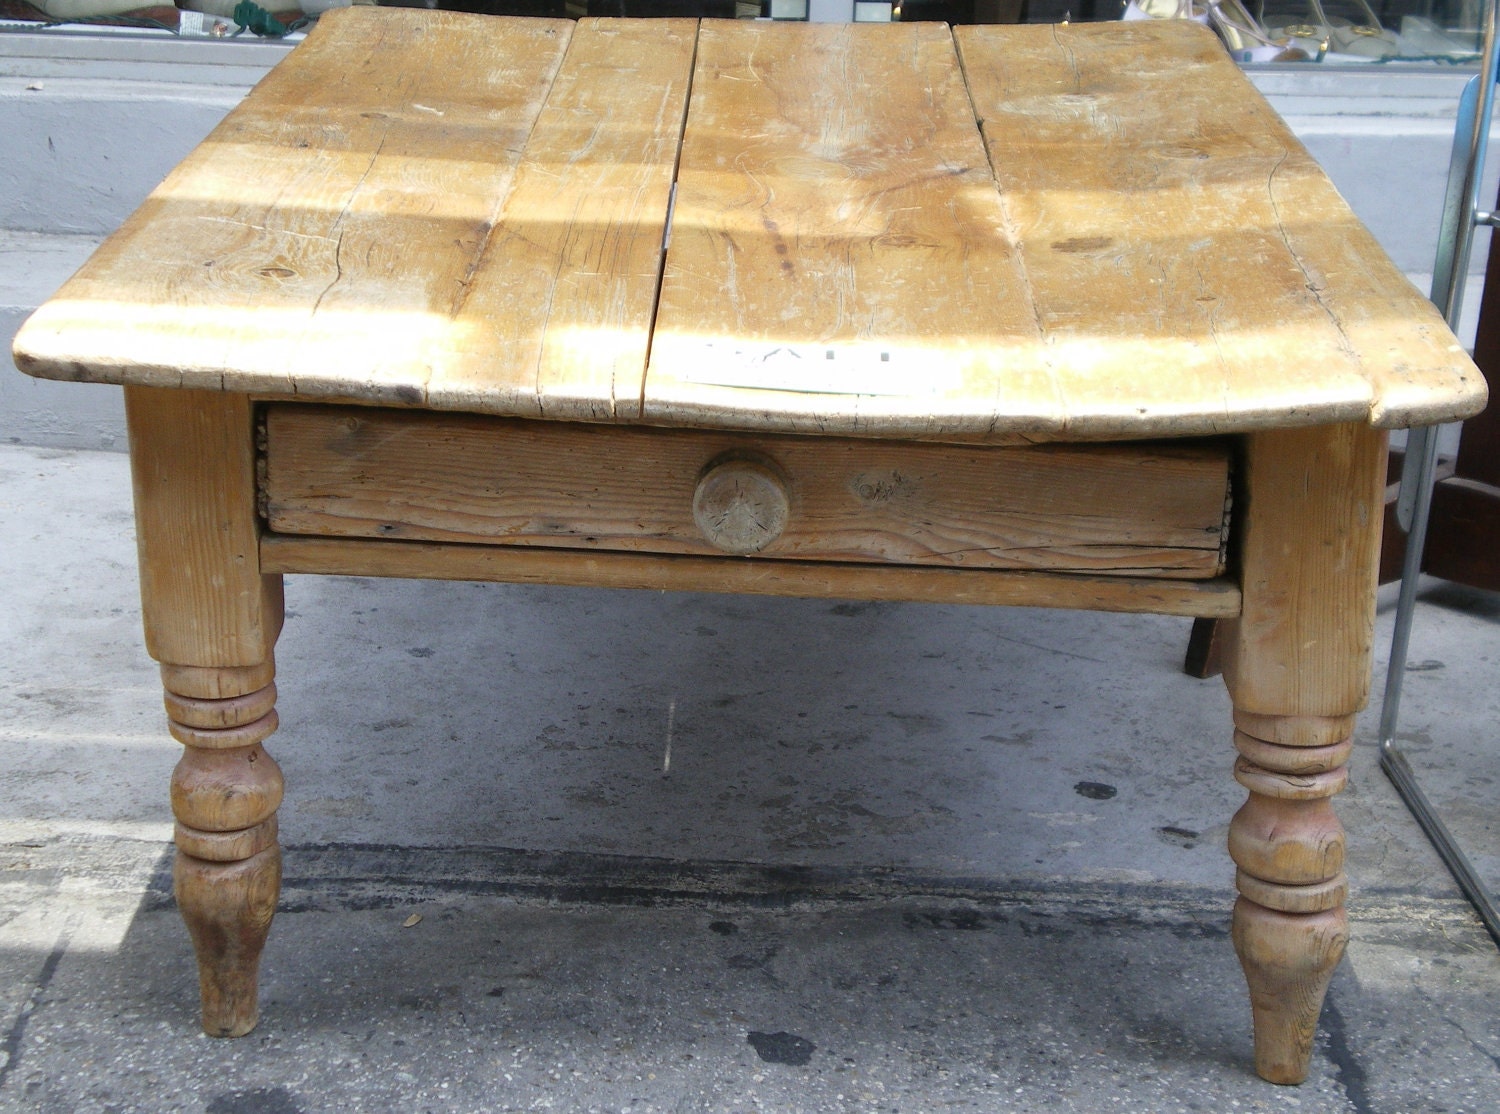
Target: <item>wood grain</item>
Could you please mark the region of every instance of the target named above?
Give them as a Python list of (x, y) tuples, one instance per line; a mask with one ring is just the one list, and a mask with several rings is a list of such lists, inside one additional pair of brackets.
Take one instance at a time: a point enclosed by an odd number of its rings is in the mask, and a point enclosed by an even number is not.
[(481, 581), (679, 591), (704, 591), (812, 598), (855, 599), (1076, 609), (1168, 615), (1230, 617), (1239, 613), (1240, 591), (1227, 579), (1181, 581), (1050, 573), (737, 558), (637, 554), (617, 552), (267, 535), (261, 541), (262, 566), (275, 572)]
[(694, 514), (713, 465), (727, 458), (758, 462), (784, 486), (787, 508), (775, 533), (753, 546), (764, 557), (1021, 569), (1205, 579), (1222, 573), (1228, 487), (1228, 447), (1222, 443), (986, 448), (850, 439), (760, 436), (408, 413), (387, 410), (277, 405), (267, 411), (265, 510), (271, 530), (289, 534), (489, 543), (710, 555), (722, 548)]
[(1250, 792), (1229, 826), (1229, 845), (1240, 887), (1231, 932), (1252, 994), (1257, 1071), (1270, 1082), (1295, 1083), (1305, 1078), (1323, 996), (1348, 934), (1343, 902), (1344, 833), (1329, 799), (1345, 786), (1354, 716), (1367, 701), (1386, 466), (1385, 434), (1360, 424), (1262, 432), (1244, 438), (1242, 511), (1236, 526), (1243, 607), (1227, 638), (1224, 675), (1235, 706), (1236, 779)]
[[(173, 891), (197, 953), (203, 1030), (210, 1036), (239, 1037), (254, 1028), (258, 1015), (257, 991), (258, 961), (277, 903), (281, 865), (276, 816), (285, 788), (279, 767), (259, 744), (276, 728), (275, 689), (267, 670), (264, 687), (252, 692), (235, 692), (251, 679), (250, 670), (176, 666), (163, 670), (170, 686), (165, 696), (172, 734), (185, 745), (170, 782), (177, 851)], [(215, 691), (237, 694), (220, 698), (203, 695)]]
[(761, 453), (752, 455), (732, 453), (708, 463), (695, 485), (692, 501), (693, 520), (701, 535), (716, 548), (734, 555), (748, 555), (762, 551), (779, 539), (785, 528), (791, 508), (791, 496), (786, 478), (775, 461)]
[[(405, 10), (358, 7), (332, 12), (166, 180), (38, 317), (38, 341), (74, 352), (53, 369), (63, 377), (85, 377), (120, 364), (120, 381), (299, 394), (340, 393), (410, 402), (422, 399), (437, 345), (449, 343), (452, 309), (490, 234), (573, 28), (567, 21), (502, 21)], [(121, 348), (124, 333), (137, 342)]]
[(1379, 539), (1383, 511), (1386, 449), (1384, 433), (1354, 424), (1257, 434), (1247, 438), (1244, 456), (1245, 513), (1236, 523), (1245, 610), (1231, 632), (1225, 652), (1224, 674), (1242, 729), (1276, 741), (1282, 733), (1255, 726), (1255, 720), (1272, 717), (1336, 717), (1339, 724), (1364, 707), (1369, 691)]
[(1028, 353), (1042, 343), (1021, 262), (1015, 257), (947, 28), (939, 24), (748, 24), (704, 23), (647, 384), (646, 416), (659, 422), (795, 429), (808, 432), (960, 437), (996, 428), (1038, 434), (1060, 429), (1053, 406), (1038, 409), (1037, 398), (1055, 399), (1050, 376)]
[[(268, 657), (251, 666), (205, 668), (189, 665), (161, 664), (160, 672), (166, 695), (167, 716), (174, 718), (175, 697), (194, 701), (235, 702), (250, 696), (242, 707), (253, 706), (255, 694), (272, 686), (275, 673), (274, 659)], [(232, 709), (229, 714), (236, 716), (236, 722), (243, 722)], [(182, 722), (195, 722), (191, 719)]]
[(1237, 869), (1235, 879), (1237, 889), (1245, 898), (1248, 904), (1288, 914), (1319, 913), (1331, 910), (1341, 910), (1347, 898), (1349, 885), (1347, 875), (1341, 872), (1327, 881), (1298, 886), (1288, 886), (1264, 881)]
[(1410, 285), (1344, 203), (1321, 170), (1208, 31), (1187, 21), (1142, 21), (1086, 26), (955, 29), (960, 55), (999, 185), (1007, 224), (1026, 274), (1046, 348), (1036, 351), (1053, 379), (1054, 395), (1035, 404), (1055, 408), (1062, 428), (1075, 437), (1119, 430), (1129, 420), (1155, 428), (1255, 428), (1347, 420), (1391, 427), (1435, 421), (1454, 408), (1474, 413), (1484, 404), (1485, 383), (1430, 304)]
[(1298, 1084), (1307, 1078), (1318, 1016), (1329, 983), (1348, 942), (1348, 920), (1343, 905), (1310, 914), (1293, 914), (1262, 907), (1242, 895), (1236, 903), (1232, 923), (1232, 939), (1249, 985), (1255, 1033), (1255, 1065), (1260, 1077), (1278, 1084)]
[[(180, 166), (39, 317), (28, 336), (29, 366), (63, 378), (95, 378), (568, 417), (626, 417), (637, 414), (671, 184), (685, 108), (694, 37), (692, 21), (501, 20), (458, 14), (361, 7), (336, 11)], [(120, 349), (122, 332), (139, 342)]]
[[(258, 689), (267, 683), (274, 645), (282, 623), (282, 585), (279, 577), (263, 575), (258, 567), (254, 430), (251, 405), (244, 395), (131, 387), (124, 394), (130, 443), (142, 604), (147, 650), (157, 661), (173, 666), (248, 667), (246, 678), (234, 673), (224, 684), (246, 681)], [(191, 689), (172, 689), (191, 696), (219, 694)]]
[(273, 712), (277, 693), (274, 683), (269, 683), (258, 690), (228, 698), (203, 698), (184, 695), (168, 689), (164, 695), (164, 704), (170, 721), (181, 726), (204, 730), (220, 730), (257, 721)]
[(1432, 308), (1405, 280), (1210, 34), (1183, 21), (958, 28), (923, 23), (843, 26), (735, 22), (547, 21), (361, 6), (331, 13), (17, 335), (16, 364), (33, 375), (539, 417), (980, 442), (1185, 436), (1348, 421), (1394, 426), (1464, 417), (1483, 407), (1484, 381)]
[(274, 815), (252, 828), (222, 832), (206, 832), (189, 828), (178, 821), (174, 826), (174, 841), (179, 852), (192, 858), (217, 863), (231, 863), (251, 858), (278, 845), (278, 820)]
[(228, 862), (201, 860), (179, 850), (173, 865), (174, 895), (197, 952), (203, 1031), (211, 1037), (237, 1037), (252, 1031), (258, 1022), (258, 973), (260, 957), (275, 913), (281, 878), (281, 851), (274, 842), (247, 859)]
[(428, 404), (447, 409), (497, 410), (502, 392), (515, 392), (503, 409), (542, 417), (611, 420), (638, 417), (664, 243), (667, 212), (686, 109), (697, 23), (691, 20), (589, 20), (580, 21), (561, 69), (529, 139), (499, 223), (475, 269), (464, 280), (465, 294), (454, 318), (449, 347), (427, 386)]
[(275, 813), (283, 797), (284, 781), (278, 765), (258, 744), (224, 749), (206, 749), (187, 745), (172, 776), (171, 797), (174, 815), (184, 826), (200, 831), (225, 832), (250, 828), (263, 822)]

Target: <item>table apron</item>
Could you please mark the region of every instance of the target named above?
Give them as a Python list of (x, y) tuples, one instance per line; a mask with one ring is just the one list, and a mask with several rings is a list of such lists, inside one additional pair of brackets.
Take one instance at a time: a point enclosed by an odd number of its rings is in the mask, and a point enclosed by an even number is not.
[(824, 562), (605, 552), (578, 550), (266, 535), (260, 541), (261, 572), (276, 574), (305, 574), (458, 580), (733, 593), (798, 597), (1042, 607), (1231, 619), (1240, 613), (1241, 591), (1229, 577), (1195, 581)]
[(1224, 574), (1229, 530), (1230, 446), (1226, 440), (991, 447), (871, 439), (758, 435), (721, 431), (617, 426), (354, 407), (278, 404), (265, 408), (259, 487), (261, 511), (270, 532), (277, 535), (725, 558), (754, 556), (784, 563), (871, 564), (1160, 580), (1212, 580)]

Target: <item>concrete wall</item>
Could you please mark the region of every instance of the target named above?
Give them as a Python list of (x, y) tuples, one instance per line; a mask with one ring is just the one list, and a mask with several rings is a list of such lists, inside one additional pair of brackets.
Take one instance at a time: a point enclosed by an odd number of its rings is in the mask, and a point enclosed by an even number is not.
[[(72, 33), (0, 36), (0, 266), (0, 333), (8, 356), (0, 358), (0, 440), (67, 447), (123, 449), (123, 422), (118, 389), (34, 381), (8, 367), (9, 339), (29, 311), (50, 293), (289, 48), (287, 43), (172, 39), (135, 34)], [(1398, 72), (1383, 67), (1267, 67), (1251, 77), (1327, 170), (1340, 190), (1402, 268), (1426, 292), (1430, 275), (1457, 100), (1466, 77), (1461, 71)], [(1483, 269), (1488, 232), (1476, 242), (1473, 270)], [(1481, 197), (1495, 198), (1494, 168)]]
[(267, 41), (198, 41), (129, 34), (67, 32), (0, 36), (0, 230), (0, 334), (6, 354), (0, 358), (0, 440), (63, 447), (125, 449), (123, 411), (118, 388), (34, 380), (15, 371), (9, 361), (10, 340), (25, 317), (78, 267), (102, 237), (115, 228), (182, 157), (188, 153), (290, 47)]

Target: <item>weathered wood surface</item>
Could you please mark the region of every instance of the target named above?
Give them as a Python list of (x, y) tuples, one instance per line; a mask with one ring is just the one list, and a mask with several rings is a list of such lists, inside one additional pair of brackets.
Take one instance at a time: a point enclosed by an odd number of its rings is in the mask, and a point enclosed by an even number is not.
[(426, 392), (444, 408), (510, 412), (556, 418), (627, 419), (640, 415), (642, 379), (658, 285), (670, 195), (690, 83), (696, 24), (689, 20), (581, 21), (577, 26), (564, 63), (528, 141), (498, 224), (470, 276), (442, 359)]
[(1242, 730), (1291, 746), (1303, 743), (1296, 735), (1276, 738), (1249, 717), (1345, 717), (1362, 710), (1368, 697), (1384, 490), (1386, 435), (1352, 424), (1338, 427), (1270, 432), (1246, 438), (1244, 487), (1251, 512), (1238, 523), (1237, 545), (1246, 605), (1224, 649), (1224, 674)]
[[(616, 427), (334, 407), (271, 406), (266, 417), (264, 505), (269, 528), (279, 533), (700, 554), (756, 551), (767, 557), (1196, 578), (1219, 576), (1227, 531), (1228, 451), (1223, 442), (1005, 448)], [(786, 506), (774, 535), (748, 550), (705, 532), (697, 512), (711, 464), (737, 456), (741, 470), (756, 462), (783, 487)], [(749, 477), (729, 475), (727, 487), (745, 486)]]
[[(251, 403), (244, 396), (214, 392), (134, 388), (124, 392), (136, 513), (136, 531), (146, 647), (153, 658), (166, 666), (267, 668), (283, 617), (281, 578), (261, 574), (257, 566), (256, 467)], [(175, 690), (187, 696), (217, 696), (184, 688)], [(256, 678), (258, 688), (270, 680)]]
[(1060, 573), (739, 558), (646, 554), (509, 546), (270, 535), (261, 538), (261, 567), (273, 572), (479, 581), (677, 591), (719, 592), (806, 598), (855, 599), (1094, 610), (1115, 612), (1226, 618), (1239, 614), (1242, 594), (1230, 579), (1175, 580)]
[(1236, 776), (1249, 798), (1230, 823), (1228, 843), (1240, 893), (1233, 919), (1233, 938), (1251, 991), (1257, 1072), (1272, 1082), (1297, 1083), (1306, 1077), (1322, 999), (1346, 942), (1344, 832), (1329, 800), (1345, 786), (1355, 718), (1368, 696), (1385, 475), (1386, 435), (1354, 422), (1342, 426), (1263, 432), (1246, 438), (1242, 484), (1248, 509), (1238, 541), (1243, 602), (1241, 615), (1228, 625), (1224, 675), (1234, 703)]
[(22, 347), (28, 370), (54, 376), (586, 418), (628, 417), (637, 413), (666, 216), (688, 87), (696, 24), (691, 22), (501, 19), (416, 10), (359, 8), (336, 11), (218, 127), (35, 320)]
[(281, 878), (281, 851), (274, 841), (247, 858), (226, 862), (203, 860), (180, 851), (173, 864), (174, 895), (197, 954), (203, 1032), (212, 1037), (238, 1037), (252, 1031), (258, 1022), (258, 964), (275, 913)]
[(944, 24), (751, 24), (709, 21), (703, 25), (646, 391), (646, 415), (655, 421), (845, 433), (967, 437), (997, 429), (1042, 435), (1061, 428), (1051, 376), (1032, 354), (1043, 344), (1022, 261), (1014, 251), (949, 32)]
[[(692, 499), (693, 520), (703, 537), (714, 547), (728, 553), (742, 556), (760, 552), (777, 541), (785, 530), (793, 499), (788, 480), (775, 460), (760, 452), (739, 453), (732, 450), (706, 467), (696, 483)], [(878, 484), (868, 484), (869, 500), (880, 488)], [(902, 479), (899, 473), (890, 473), (886, 480)], [(861, 494), (856, 484), (855, 495)]]
[[(1183, 22), (959, 28), (956, 39), (939, 25), (826, 25), (493, 19), (438, 12), (363, 7), (330, 13), (16, 339), (17, 365), (36, 375), (557, 418), (974, 441), (1177, 436), (1346, 421), (1392, 426), (1472, 415), (1485, 399), (1483, 380), (1434, 311), (1391, 264), (1311, 160), (1207, 32)], [(679, 192), (662, 264), (674, 174)]]
[(1484, 402), (1484, 383), (1434, 309), (1395, 268), (1291, 132), (1227, 57), (1216, 37), (1185, 21), (1009, 28), (965, 27), (954, 33), (996, 174), (1010, 235), (1025, 267), (1044, 345), (1033, 352), (1050, 372), (1066, 430), (1078, 436), (1117, 429), (1130, 420), (1161, 427), (1230, 424), (1236, 429), (1363, 420), (1386, 427), (1421, 424), (1450, 411), (1476, 412)]

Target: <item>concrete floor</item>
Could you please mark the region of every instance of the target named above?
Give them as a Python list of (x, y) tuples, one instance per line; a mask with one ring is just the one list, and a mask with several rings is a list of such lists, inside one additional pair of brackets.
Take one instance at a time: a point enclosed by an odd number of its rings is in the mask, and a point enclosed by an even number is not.
[[(1248, 1005), (1227, 934), (1232, 875), (1224, 835), (1238, 803), (1223, 686), (1180, 674), (1185, 619), (347, 579), (288, 579), (288, 625), (279, 647), (282, 730), (268, 744), (286, 772), (286, 886), (263, 968), (261, 1028), (237, 1042), (199, 1036), (191, 952), (170, 900), (167, 780), (179, 748), (165, 734), (155, 669), (140, 649), (127, 467), (122, 455), (2, 446), (0, 450), (0, 1108), (282, 1114), (317, 1111), (1281, 1111), (1484, 1114), (1500, 1107), (1500, 956), (1378, 769), (1369, 715), (1340, 811), (1348, 830), (1353, 940), (1330, 993), (1308, 1083), (1274, 1088), (1251, 1073)], [(1418, 614), (1401, 736), (1430, 793), (1490, 882), (1500, 886), (1500, 687), (1494, 684), (1500, 598), (1432, 582)], [(1385, 595), (1380, 646), (1386, 643), (1394, 595)]]

